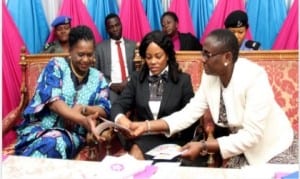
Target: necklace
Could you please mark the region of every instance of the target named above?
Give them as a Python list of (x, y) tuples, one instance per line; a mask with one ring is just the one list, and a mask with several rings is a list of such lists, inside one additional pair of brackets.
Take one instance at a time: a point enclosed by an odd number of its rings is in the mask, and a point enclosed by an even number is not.
[(82, 81), (86, 75), (87, 74), (82, 75), (78, 74), (75, 70), (73, 66), (72, 62), (70, 62), (71, 69), (74, 74), (78, 79), (80, 81)]

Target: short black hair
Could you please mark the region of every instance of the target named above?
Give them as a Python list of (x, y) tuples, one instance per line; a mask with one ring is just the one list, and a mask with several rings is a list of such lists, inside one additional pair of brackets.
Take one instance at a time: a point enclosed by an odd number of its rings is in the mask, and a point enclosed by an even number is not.
[(106, 26), (109, 19), (115, 18), (119, 19), (120, 22), (120, 17), (118, 15), (114, 13), (111, 13), (109, 14), (105, 17), (105, 26)]
[(233, 57), (233, 62), (237, 62), (236, 61), (238, 57), (239, 51), (239, 46), (238, 41), (235, 35), (230, 30), (224, 29), (215, 29), (208, 34), (207, 38), (210, 37), (214, 38), (219, 42), (222, 44), (220, 48), (224, 49), (224, 51), (229, 51), (232, 53)]
[(89, 40), (93, 41), (94, 47), (95, 45), (95, 40), (94, 35), (92, 31), (88, 26), (82, 25), (78, 25), (78, 26), (71, 28), (71, 30), (69, 36), (69, 41), (70, 51), (78, 42), (78, 41), (82, 40), (91, 41)]
[(173, 18), (174, 21), (178, 23), (179, 21), (177, 16), (176, 13), (175, 13), (171, 11), (165, 11), (167, 12), (163, 13), (163, 16), (162, 14), (160, 21), (161, 19), (161, 24), (163, 20), (163, 19), (165, 16), (169, 16)]

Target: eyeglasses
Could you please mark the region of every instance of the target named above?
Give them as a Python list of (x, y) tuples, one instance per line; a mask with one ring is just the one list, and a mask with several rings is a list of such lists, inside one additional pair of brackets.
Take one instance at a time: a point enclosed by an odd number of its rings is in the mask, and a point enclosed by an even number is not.
[(205, 59), (209, 59), (215, 56), (226, 53), (228, 51), (223, 52), (225, 51), (218, 52), (214, 54), (211, 53), (211, 52), (204, 50), (202, 51), (202, 55)]

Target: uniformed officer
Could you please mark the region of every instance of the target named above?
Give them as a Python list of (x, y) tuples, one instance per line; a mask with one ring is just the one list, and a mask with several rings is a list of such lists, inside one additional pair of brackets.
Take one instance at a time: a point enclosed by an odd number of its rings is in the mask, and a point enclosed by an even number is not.
[(248, 18), (247, 14), (243, 11), (239, 10), (237, 10), (230, 13), (225, 20), (224, 24), (226, 29), (227, 29), (234, 33), (238, 40), (238, 42), (240, 46), (240, 50), (258, 50), (260, 46), (260, 43), (255, 41), (249, 40), (245, 38), (249, 26), (248, 22)]
[(56, 40), (52, 42), (48, 43), (45, 44), (43, 51), (43, 53), (57, 53), (68, 52), (69, 50), (69, 42), (68, 44), (69, 35), (71, 28), (71, 17), (67, 16), (58, 16), (52, 23), (51, 25), (54, 29), (54, 33)]

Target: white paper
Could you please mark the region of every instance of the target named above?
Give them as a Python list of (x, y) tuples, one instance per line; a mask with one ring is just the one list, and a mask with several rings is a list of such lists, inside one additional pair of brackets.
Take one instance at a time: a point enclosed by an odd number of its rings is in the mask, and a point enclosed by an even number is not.
[(181, 155), (182, 152), (180, 150), (181, 146), (176, 144), (162, 144), (150, 150), (145, 154), (150, 155), (154, 157), (153, 159), (157, 159), (170, 160), (176, 157), (177, 156)]
[(98, 134), (99, 132), (99, 135), (104, 131), (107, 129), (112, 128), (119, 130), (121, 130), (129, 132), (129, 129), (115, 123), (104, 118), (100, 117), (99, 118), (104, 122), (101, 122), (98, 126), (97, 124), (96, 130)]
[(129, 178), (133, 176), (135, 174), (139, 172), (144, 170), (146, 166), (151, 165), (152, 161), (138, 160), (137, 160), (133, 157), (127, 154), (124, 155), (119, 157), (109, 156), (107, 156), (102, 160), (101, 165), (99, 168), (99, 172), (104, 172), (105, 174), (105, 178), (109, 177), (114, 179), (117, 178)]

